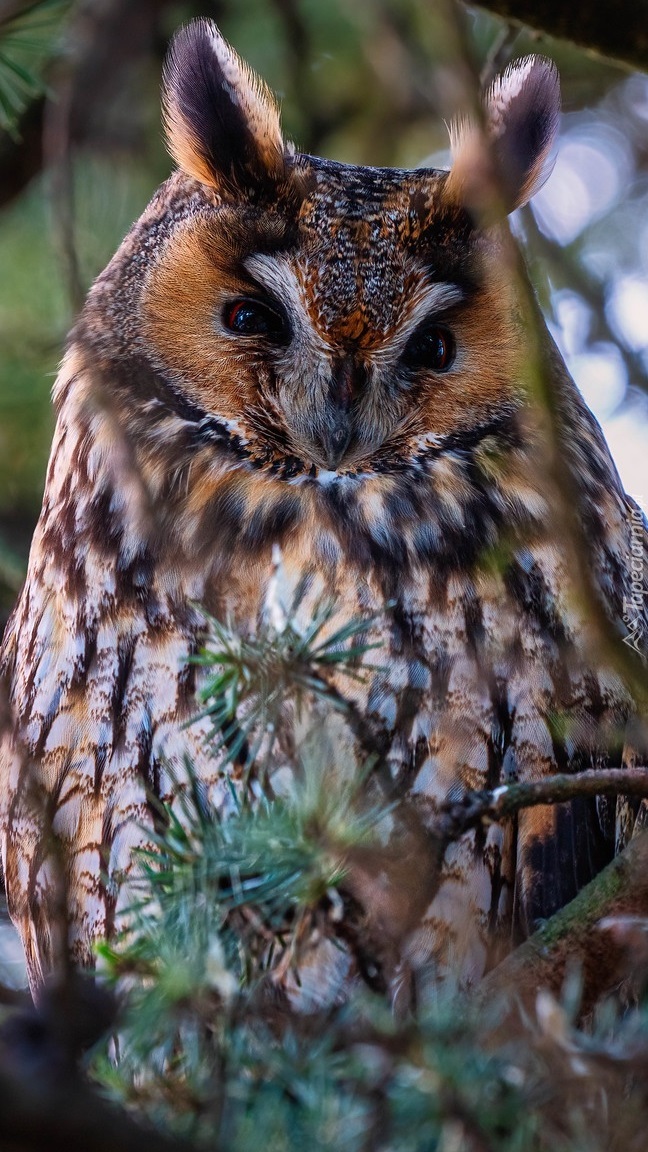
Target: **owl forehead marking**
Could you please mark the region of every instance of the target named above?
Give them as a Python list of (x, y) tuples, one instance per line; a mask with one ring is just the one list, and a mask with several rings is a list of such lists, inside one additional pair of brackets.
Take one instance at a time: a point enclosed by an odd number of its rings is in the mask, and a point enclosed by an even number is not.
[(302, 203), (298, 222), (304, 239), (305, 256), (300, 260), (300, 272), (315, 323), (330, 331), (336, 340), (357, 342), (361, 346), (371, 343), (372, 335), (385, 336), (395, 328), (405, 298), (417, 279), (407, 241), (416, 242), (420, 236), (423, 216), (429, 218), (433, 205), (437, 174), (430, 172), (417, 178), (415, 173), (355, 167), (317, 161), (313, 191)]
[(396, 230), (385, 218), (359, 221), (337, 217), (326, 222), (327, 243), (318, 247), (315, 255), (299, 262), (306, 298), (310, 301), (313, 318), (339, 340), (353, 340), (362, 344), (370, 340), (372, 331), (384, 335), (392, 329), (408, 285), (408, 268), (402, 252), (398, 252)]

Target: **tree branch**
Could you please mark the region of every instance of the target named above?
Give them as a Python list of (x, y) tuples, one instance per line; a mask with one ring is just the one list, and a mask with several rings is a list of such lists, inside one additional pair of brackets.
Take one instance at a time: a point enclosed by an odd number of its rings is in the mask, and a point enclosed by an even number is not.
[(648, 70), (648, 0), (573, 0), (567, 4), (562, 0), (479, 0), (479, 6), (498, 16), (557, 38), (571, 41), (576, 45), (635, 69)]
[(20, 1079), (0, 1070), (0, 1145), (18, 1152), (40, 1152), (44, 1149), (83, 1149), (87, 1152), (113, 1152), (117, 1147), (122, 1152), (194, 1152), (195, 1144), (136, 1122), (126, 1113), (108, 1104), (76, 1078), (65, 1084), (45, 1085), (41, 1076), (23, 1075)]
[(467, 831), (486, 821), (497, 821), (513, 815), (525, 808), (564, 802), (575, 798), (602, 795), (623, 795), (648, 797), (648, 768), (636, 767), (625, 769), (591, 770), (573, 774), (556, 774), (539, 781), (529, 782), (517, 782), (501, 786), (489, 792), (467, 792), (461, 801), (448, 803), (441, 811), (437, 829), (443, 839), (454, 840)]
[(580, 967), (583, 983), (581, 1010), (586, 1015), (603, 994), (610, 991), (625, 975), (625, 952), (611, 934), (602, 931), (598, 926), (603, 917), (634, 916), (648, 918), (648, 833), (642, 832), (634, 837), (624, 852), (618, 856), (569, 904), (549, 919), (543, 927), (512, 953), (484, 979), (478, 991), (479, 1000), (487, 1004), (496, 995), (514, 996), (524, 1005), (534, 1004), (538, 990), (545, 988), (559, 995), (569, 969)]

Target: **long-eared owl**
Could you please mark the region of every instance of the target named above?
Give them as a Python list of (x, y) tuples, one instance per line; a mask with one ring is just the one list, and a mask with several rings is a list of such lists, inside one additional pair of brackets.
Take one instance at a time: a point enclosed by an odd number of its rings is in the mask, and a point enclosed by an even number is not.
[[(118, 885), (153, 819), (150, 794), (170, 802), (189, 757), (211, 803), (223, 811), (231, 794), (231, 766), (208, 744), (209, 721), (185, 724), (196, 711), (196, 655), (213, 616), (252, 636), (266, 612), (277, 547), (287, 586), (306, 589), (298, 610), (306, 614), (325, 593), (336, 606), (336, 621), (364, 618), (371, 649), (340, 688), (381, 735), (391, 788), (423, 830), (433, 823), (440, 804), (464, 790), (628, 760), (635, 705), (609, 648), (622, 641), (624, 606), (631, 598), (633, 540), (646, 550), (646, 525), (622, 487), (598, 426), (582, 401), (539, 316), (531, 336), (507, 248), (506, 214), (527, 201), (543, 182), (559, 118), (559, 83), (553, 64), (533, 55), (512, 64), (484, 96), (484, 127), (499, 178), (501, 215), (486, 220), (474, 209), (482, 176), (471, 128), (455, 132), (451, 170), (359, 167), (301, 154), (283, 139), (274, 98), (206, 20), (178, 32), (166, 63), (164, 102), (170, 150), (179, 168), (160, 188), (92, 289), (72, 335), (54, 391), (58, 422), (26, 582), (4, 638), (3, 669), (13, 721), (2, 750), (2, 862), (10, 913), (23, 938), (32, 987), (37, 991), (61, 947), (56, 870), (65, 860), (68, 946), (76, 963), (90, 965), (95, 941), (111, 932), (120, 906)], [(614, 826), (599, 803), (586, 801), (523, 811), (516, 820), (465, 834), (447, 852), (436, 885), (428, 886), (426, 853), (407, 862), (415, 895), (406, 911), (384, 897), (389, 873), (359, 891), (374, 938), (392, 942), (376, 955), (388, 988), (419, 968), (475, 980), (534, 923), (570, 899), (614, 852)], [(335, 927), (302, 946), (310, 981), (283, 974), (290, 995), (340, 997), (363, 966)], [(534, 349), (547, 382), (558, 454), (585, 544), (589, 598), (582, 595), (571, 542), (556, 518), (556, 471), (547, 466), (547, 441), (527, 365)], [(287, 712), (268, 776), (294, 768), (296, 742)], [(648, 598), (635, 600), (645, 635)], [(248, 787), (249, 770), (233, 786)]]

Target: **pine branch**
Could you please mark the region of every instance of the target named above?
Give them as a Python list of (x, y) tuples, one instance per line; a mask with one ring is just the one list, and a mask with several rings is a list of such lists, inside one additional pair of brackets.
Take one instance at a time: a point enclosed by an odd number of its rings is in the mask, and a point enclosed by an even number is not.
[(57, 35), (63, 20), (71, 6), (70, 0), (34, 0), (26, 3), (10, 4), (0, 15), (0, 128), (16, 138), (19, 118), (29, 103), (44, 91), (43, 73), (48, 62), (58, 48)]
[(246, 777), (266, 783), (267, 769), (271, 764), (276, 732), (284, 708), (290, 703), (298, 717), (306, 707), (317, 701), (343, 716), (378, 778), (384, 777), (387, 737), (334, 682), (333, 677), (361, 681), (369, 668), (366, 662), (359, 667), (359, 659), (378, 646), (366, 639), (376, 616), (358, 617), (334, 626), (337, 609), (332, 600), (321, 600), (304, 613), (305, 583), (292, 592), (287, 589), (280, 549), (276, 548), (273, 557), (273, 575), (269, 585), (263, 617), (254, 636), (241, 636), (231, 624), (208, 616), (209, 634), (206, 648), (192, 661), (208, 671), (198, 695), (203, 707), (198, 717), (210, 717), (214, 747), (230, 764), (245, 763)]

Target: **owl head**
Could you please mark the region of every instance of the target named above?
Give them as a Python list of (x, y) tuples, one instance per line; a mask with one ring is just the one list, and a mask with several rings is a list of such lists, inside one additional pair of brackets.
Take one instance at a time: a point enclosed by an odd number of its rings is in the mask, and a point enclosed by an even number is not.
[[(465, 125), (454, 132), (452, 170), (367, 168), (301, 155), (283, 136), (274, 97), (206, 19), (180, 30), (173, 41), (165, 68), (164, 105), (169, 147), (180, 168), (164, 192), (164, 226), (158, 223), (124, 279), (130, 285), (136, 270), (138, 297), (129, 296), (129, 309), (137, 313), (136, 344), (160, 378), (201, 418), (219, 420), (260, 467), (293, 461), (295, 472), (346, 475), (399, 468), (430, 444), (438, 451), (472, 441), (507, 419), (520, 402), (518, 359), (522, 342), (518, 308), (503, 275), (496, 275), (499, 224), (479, 222), (479, 196), (485, 177), (474, 130)], [(510, 66), (484, 96), (484, 123), (491, 147), (502, 215), (526, 202), (543, 181), (559, 115), (559, 83), (554, 65), (531, 55)]]

